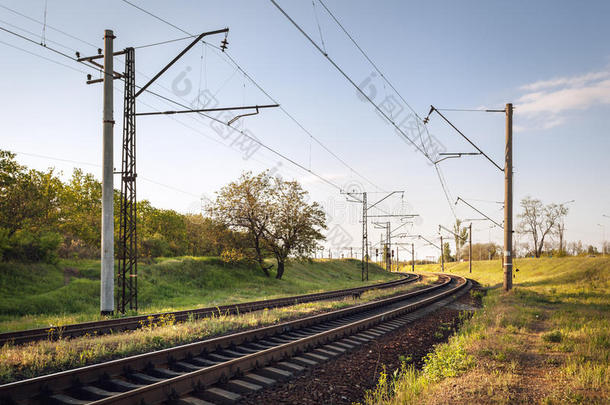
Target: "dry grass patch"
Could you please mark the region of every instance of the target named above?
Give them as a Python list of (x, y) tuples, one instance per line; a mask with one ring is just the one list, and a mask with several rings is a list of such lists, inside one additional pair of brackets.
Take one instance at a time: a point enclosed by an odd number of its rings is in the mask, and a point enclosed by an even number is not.
[[(377, 389), (368, 394), (365, 403), (370, 404), (451, 404), (455, 403), (496, 404), (562, 404), (566, 403), (605, 404), (610, 402), (610, 289), (609, 285), (610, 263), (608, 259), (571, 258), (567, 259), (546, 259), (522, 263), (516, 286), (510, 293), (503, 293), (498, 289), (491, 289), (483, 301), (485, 306), (470, 319), (465, 321), (460, 331), (445, 344), (438, 345), (433, 353), (429, 354), (422, 370), (405, 367), (390, 379), (380, 380)], [(485, 264), (480, 278), (491, 284), (496, 279), (501, 280), (501, 268), (492, 269)], [(479, 275), (475, 268), (473, 278), (477, 279)]]

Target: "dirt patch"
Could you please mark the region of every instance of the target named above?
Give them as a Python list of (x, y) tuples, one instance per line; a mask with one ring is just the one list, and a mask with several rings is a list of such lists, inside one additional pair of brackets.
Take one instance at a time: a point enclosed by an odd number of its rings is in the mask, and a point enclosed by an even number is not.
[[(434, 345), (446, 341), (458, 325), (460, 311), (445, 307), (423, 318), (381, 338), (363, 345), (351, 352), (309, 369), (299, 376), (244, 398), (243, 404), (351, 404), (362, 400), (366, 391), (375, 387), (384, 364), (388, 373), (399, 368), (403, 359), (420, 368), (425, 355), (434, 349)], [(457, 300), (463, 304), (474, 305), (472, 298), (468, 294)], [(450, 327), (438, 328), (443, 324)]]

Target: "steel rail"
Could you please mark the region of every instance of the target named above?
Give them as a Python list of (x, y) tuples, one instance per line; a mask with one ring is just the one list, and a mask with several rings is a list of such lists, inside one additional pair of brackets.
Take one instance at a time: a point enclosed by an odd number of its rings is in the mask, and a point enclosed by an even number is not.
[(56, 327), (50, 327), (0, 333), (0, 346), (6, 343), (17, 344), (40, 340), (54, 340), (61, 338), (81, 336), (87, 334), (101, 334), (138, 329), (144, 324), (154, 323), (163, 317), (172, 316), (174, 320), (180, 322), (192, 319), (198, 319), (218, 315), (242, 313), (250, 312), (267, 308), (275, 308), (297, 304), (338, 298), (361, 294), (366, 291), (377, 289), (385, 289), (420, 280), (420, 276), (412, 274), (404, 274), (404, 278), (388, 282), (353, 288), (264, 300), (187, 310), (148, 314), (136, 316), (72, 324)]
[[(454, 293), (465, 285), (466, 280), (460, 277), (458, 282), (447, 276), (440, 276), (446, 279), (441, 283), (411, 292), (357, 306), (270, 326), (135, 356), (25, 380), (0, 386), (0, 400), (11, 401), (22, 403), (48, 403), (50, 390), (57, 393), (99, 382), (112, 376), (127, 374), (140, 370), (151, 370), (163, 374), (165, 379), (130, 391), (92, 402), (96, 404), (115, 403), (135, 403), (133, 395), (141, 395), (140, 399), (148, 403), (152, 397), (167, 399), (169, 391), (182, 394), (188, 388), (191, 392), (196, 386), (205, 387), (244, 372), (326, 341), (349, 334), (388, 319), (420, 308)], [(320, 333), (250, 354), (245, 353), (237, 358), (189, 372), (171, 372), (171, 365), (182, 359), (191, 359), (211, 353), (227, 350), (238, 345), (259, 345), (267, 338), (279, 340), (278, 335), (304, 330), (310, 327), (323, 329)], [(330, 322), (335, 325), (342, 320), (348, 324), (326, 330), (321, 326)], [(427, 297), (405, 305), (405, 301), (421, 296)], [(170, 370), (158, 367), (169, 365)], [(379, 312), (370, 316), (372, 310)], [(359, 315), (364, 318), (352, 320)], [(449, 287), (452, 283), (458, 285)]]

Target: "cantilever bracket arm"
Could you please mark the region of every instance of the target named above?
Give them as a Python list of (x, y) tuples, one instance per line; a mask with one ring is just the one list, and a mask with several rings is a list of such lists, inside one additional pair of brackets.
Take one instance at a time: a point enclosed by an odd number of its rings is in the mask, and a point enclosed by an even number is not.
[[(431, 106), (430, 111), (424, 122), (427, 123), (431, 114), (435, 112), (469, 143), (489, 161), (497, 168), (501, 171), (505, 170), (501, 167), (486, 154), (463, 133), (437, 109), (432, 105)], [(493, 110), (489, 110), (490, 112)], [(495, 112), (495, 110), (492, 111)]]
[(256, 111), (254, 112), (242, 114), (240, 114), (231, 119), (227, 124), (229, 126), (234, 122), (240, 118), (259, 114), (259, 106), (256, 106)]
[(421, 235), (417, 235), (419, 239), (423, 239), (424, 241), (429, 242), (427, 243), (437, 248), (442, 251), (441, 247), (440, 247), (427, 239)]
[[(202, 109), (182, 110), (175, 111), (145, 112), (137, 113), (133, 115), (138, 116), (161, 115), (183, 114), (188, 113), (195, 113), (212, 112), (233, 110), (256, 109), (256, 113), (243, 114), (237, 117), (257, 114), (259, 109), (279, 107), (279, 104), (272, 104), (270, 105), (241, 106), (235, 107), (223, 107)], [(228, 123), (230, 124), (233, 120)]]
[(216, 30), (202, 33), (184, 49), (151, 79), (143, 86), (136, 92), (134, 98), (136, 98), (164, 73), (174, 64), (187, 52), (201, 40), (205, 36), (223, 33), (228, 33), (229, 29), (225, 27), (224, 29)]
[(502, 229), (504, 228), (503, 226), (489, 217), (469, 203), (464, 200), (458, 196), (455, 204), (456, 204), (460, 201), (467, 205), (474, 210), (496, 225)]
[(454, 158), (461, 158), (462, 156), (471, 155), (481, 155), (481, 153), (473, 153), (469, 152), (467, 153), (441, 153), (437, 154), (440, 156), (444, 156), (444, 157), (434, 162), (434, 164), (437, 164), (447, 159)]

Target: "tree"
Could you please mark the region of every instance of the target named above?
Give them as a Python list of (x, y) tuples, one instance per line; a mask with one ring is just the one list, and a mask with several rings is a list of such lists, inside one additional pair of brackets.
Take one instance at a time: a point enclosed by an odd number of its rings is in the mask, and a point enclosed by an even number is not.
[(462, 221), (457, 218), (453, 228), (454, 237), (456, 249), (456, 260), (460, 260), (461, 256), (460, 254), (463, 244), (467, 241), (468, 237), (468, 231), (466, 227), (461, 227)]
[(259, 265), (264, 274), (269, 277), (269, 269), (273, 266), (265, 266), (264, 259), (265, 241), (264, 236), (272, 213), (273, 197), (271, 179), (267, 171), (254, 176), (251, 172), (246, 172), (237, 180), (222, 188), (217, 194), (216, 201), (208, 209), (212, 218), (233, 230), (247, 232), (254, 252), (254, 259)]
[(325, 220), (325, 214), (318, 203), (308, 204), (306, 200), (307, 194), (296, 181), (285, 181), (275, 178), (273, 186), (273, 204), (270, 208), (272, 213), (265, 234), (267, 242), (277, 261), (277, 269), (276, 278), (281, 280), (287, 258), (291, 255), (298, 257), (305, 257), (313, 253), (317, 245), (317, 241), (325, 238), (320, 231), (326, 229)]
[(451, 252), (450, 243), (448, 242), (444, 242), (442, 246), (443, 249), (442, 250), (443, 257), (445, 262), (448, 262), (453, 261), (453, 257), (451, 256)]
[[(487, 260), (496, 259), (498, 256), (498, 254), (501, 250), (500, 246), (499, 246), (494, 243), (490, 242), (491, 243), (473, 243), (472, 250), (473, 260)], [(469, 260), (469, 251), (468, 247), (463, 247), (461, 254), (461, 258), (465, 260)]]
[(534, 253), (537, 258), (541, 256), (544, 246), (545, 238), (555, 229), (560, 218), (565, 215), (565, 207), (562, 209), (560, 205), (555, 204), (543, 205), (541, 200), (532, 198), (528, 196), (521, 201), (522, 213), (517, 216), (521, 219), (518, 228), (520, 232), (531, 235), (534, 248)]
[(562, 255), (564, 254), (564, 239), (565, 225), (564, 220), (568, 213), (569, 209), (563, 204), (557, 204), (557, 212), (558, 216), (556, 228), (556, 234), (559, 239), (559, 254)]
[(318, 203), (307, 204), (307, 194), (297, 182), (284, 181), (270, 176), (267, 171), (256, 175), (248, 172), (243, 174), (238, 181), (231, 183), (220, 190), (214, 203), (209, 209), (212, 218), (224, 224), (232, 230), (246, 232), (256, 260), (264, 274), (270, 277), (269, 270), (272, 266), (265, 266), (264, 259), (268, 253), (273, 255), (277, 263), (276, 278), (280, 279), (283, 275), (286, 261), (290, 256), (302, 257), (312, 253), (317, 245), (316, 241), (323, 239), (320, 229), (325, 229), (325, 216)]

